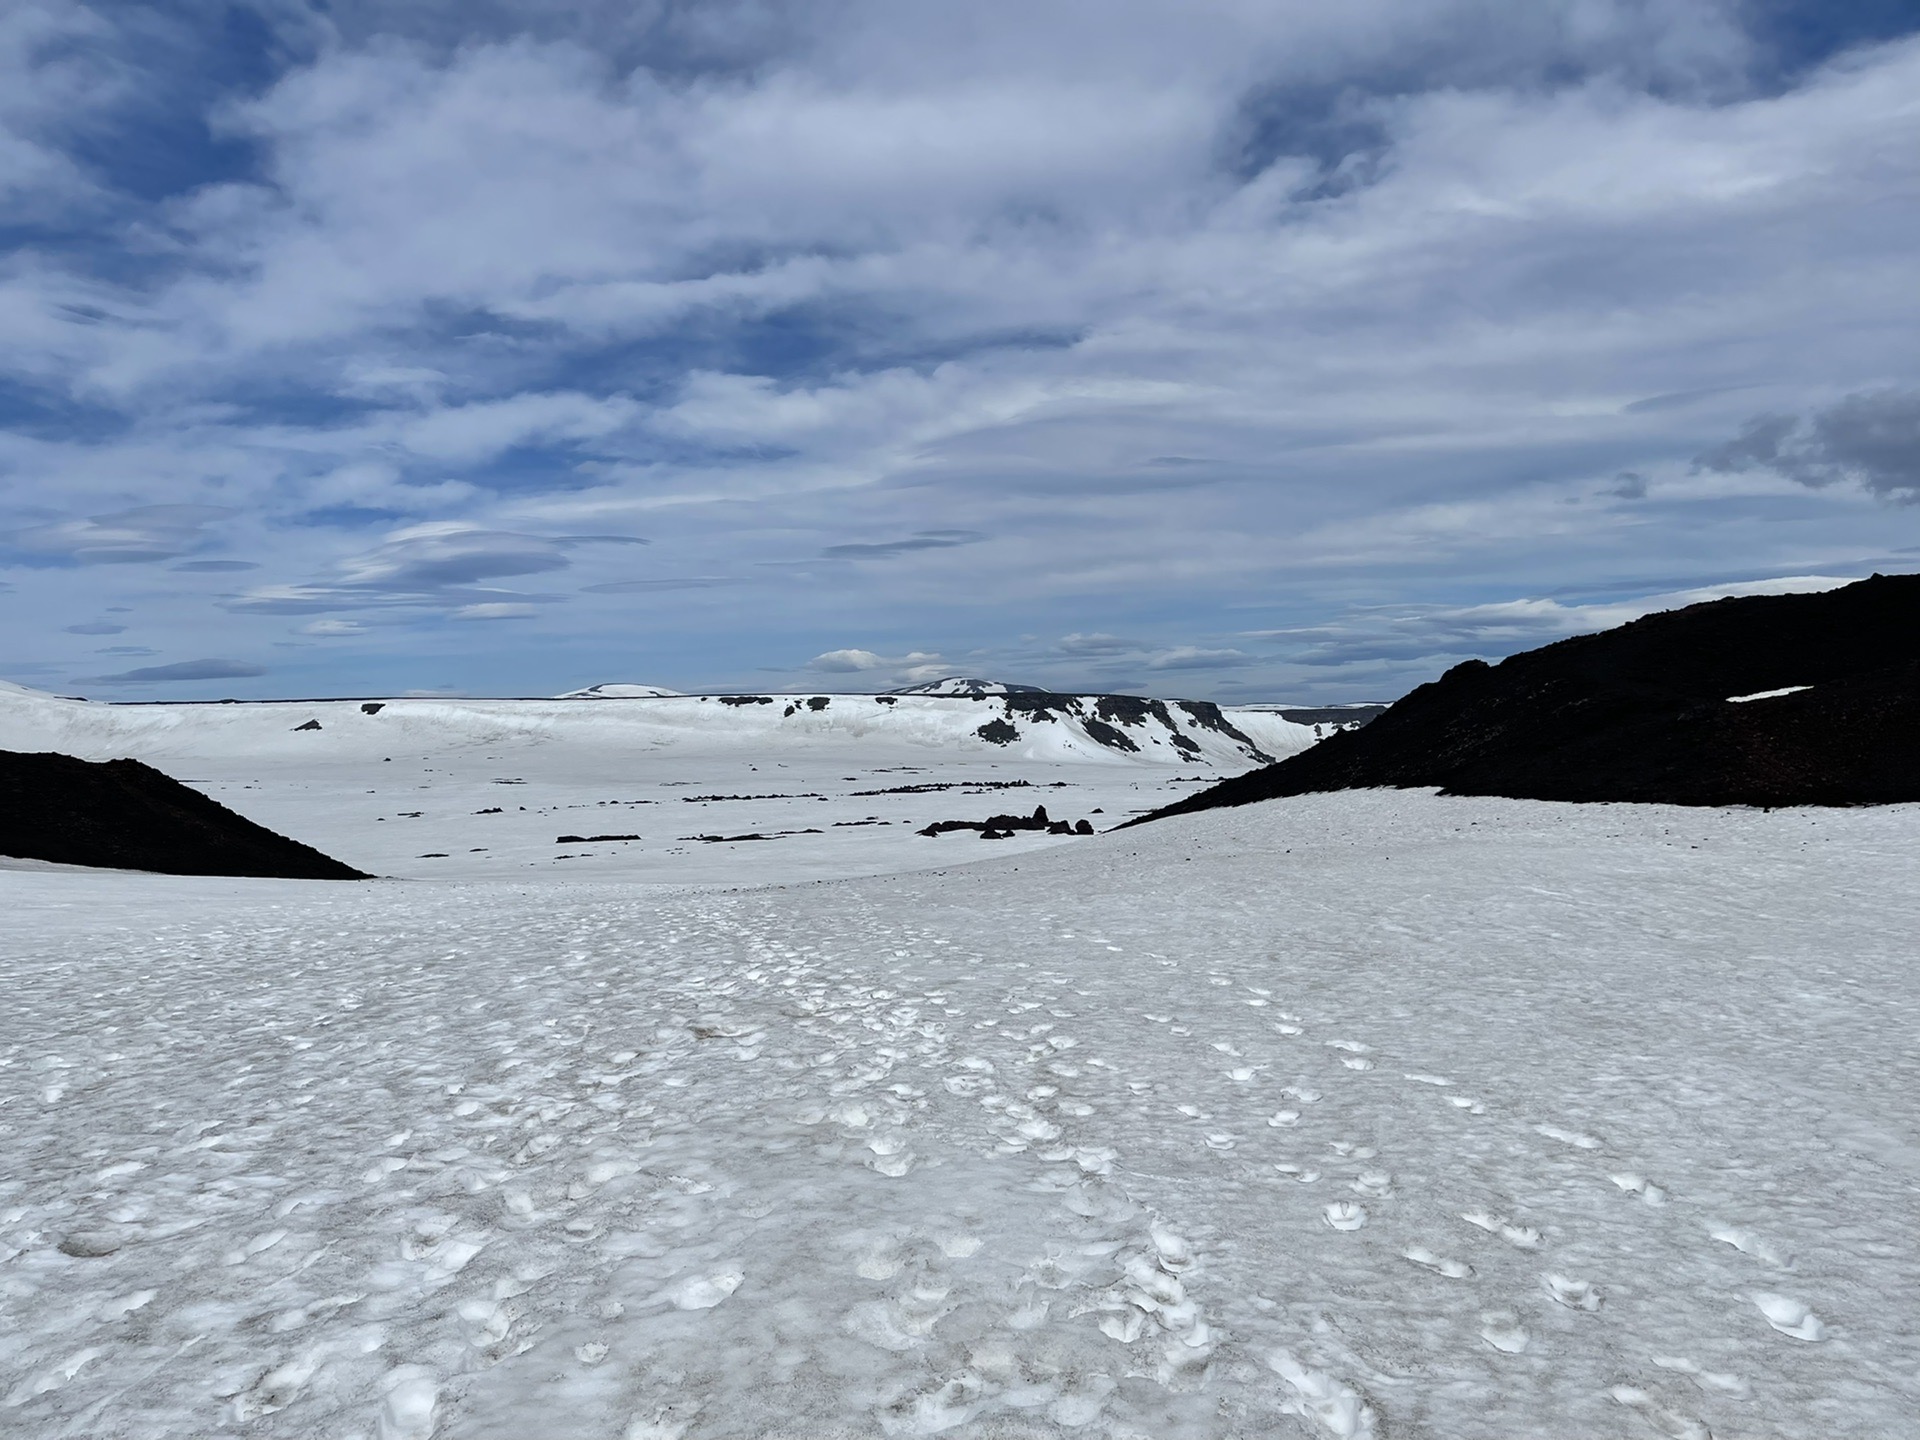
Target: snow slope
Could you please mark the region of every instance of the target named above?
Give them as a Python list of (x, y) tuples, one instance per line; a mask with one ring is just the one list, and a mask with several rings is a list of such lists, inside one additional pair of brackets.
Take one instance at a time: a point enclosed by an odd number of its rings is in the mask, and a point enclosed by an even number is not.
[[(736, 844), (761, 847), (754, 873), (764, 881), (870, 874), (948, 863), (968, 839), (916, 837), (929, 822), (1047, 806), (1054, 816), (1108, 824), (1255, 764), (1257, 753), (1290, 754), (1313, 742), (1314, 730), (1265, 714), (1247, 716), (1239, 738), (1209, 724), (1211, 707), (1155, 702), (1136, 712), (1099, 697), (1049, 697), (1053, 711), (1008, 711), (1009, 700), (858, 695), (491, 700), (414, 699), (220, 704), (109, 705), (65, 700), (15, 686), (0, 686), (0, 750), (53, 750), (93, 760), (131, 756), (195, 786), (246, 816), (364, 870), (389, 876), (494, 877), (588, 872), (596, 877), (723, 884), (739, 874)], [(1041, 835), (994, 842), (1022, 850), (1070, 842)]]
[(387, 1440), (717, 1440), (721, 1437), (1528, 1437), (1895, 1437), (1911, 1428), (1920, 1291), (1920, 1076), (1910, 938), (1920, 931), (1920, 807), (1774, 813), (1552, 804), (1372, 792), (1301, 797), (1114, 834), (934, 873), (727, 893), (596, 884), (421, 883), (356, 886), (0, 871), (10, 928), (0, 963), (0, 1429), (10, 1436), (354, 1436)]

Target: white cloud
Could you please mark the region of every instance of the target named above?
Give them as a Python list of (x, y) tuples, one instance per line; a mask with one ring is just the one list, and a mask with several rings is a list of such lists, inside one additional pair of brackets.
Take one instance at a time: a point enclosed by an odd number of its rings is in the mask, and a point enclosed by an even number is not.
[(873, 652), (862, 649), (839, 649), (816, 655), (808, 664), (810, 668), (829, 673), (854, 673), (884, 668), (889, 662)]
[(1192, 646), (1179, 646), (1156, 652), (1147, 658), (1146, 665), (1149, 670), (1217, 669), (1234, 667), (1246, 664), (1251, 657), (1241, 650), (1230, 648), (1208, 648)]
[(203, 548), (212, 541), (204, 528), (235, 513), (223, 506), (161, 504), (30, 527), (0, 538), (0, 550), (10, 549), (27, 562), (86, 564), (143, 563), (177, 558)]
[(451, 611), (448, 618), (458, 621), (488, 621), (527, 618), (539, 612), (535, 606), (522, 603), (488, 602), (462, 606)]

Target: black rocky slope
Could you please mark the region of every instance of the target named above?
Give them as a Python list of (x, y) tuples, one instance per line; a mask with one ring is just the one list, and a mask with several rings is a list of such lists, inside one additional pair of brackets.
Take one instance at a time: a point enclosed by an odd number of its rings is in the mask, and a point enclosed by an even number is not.
[[(1570, 801), (1624, 801), (1703, 805), (1860, 804), (1920, 800), (1920, 576), (1876, 577), (1825, 593), (1726, 599), (1645, 617), (1614, 630), (1570, 639), (1492, 664), (1470, 660), (1412, 692), (1362, 729), (1339, 733), (1295, 757), (1224, 782), (1133, 822), (1302, 793), (1366, 787), (1440, 787), (1445, 793)], [(1799, 692), (1737, 703), (1730, 698), (1798, 686)]]
[(155, 769), (132, 759), (91, 762), (60, 754), (0, 751), (0, 855), (79, 865), (181, 874), (314, 879), (363, 879), (371, 878), (309, 847), (260, 826)]

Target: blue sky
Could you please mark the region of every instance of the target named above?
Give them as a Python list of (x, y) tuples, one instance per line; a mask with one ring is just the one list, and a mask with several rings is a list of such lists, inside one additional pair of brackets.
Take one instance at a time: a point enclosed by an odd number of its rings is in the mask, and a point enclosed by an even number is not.
[(1920, 14), (1910, 4), (1711, 0), (1287, 0), (694, 3), (25, 4), (0, 19), (0, 678), (105, 698), (552, 691), (608, 680), (700, 688), (882, 688), (953, 671), (1058, 686), (1246, 699), (1389, 699), (1468, 655), (1495, 656), (1694, 598), (1920, 567)]

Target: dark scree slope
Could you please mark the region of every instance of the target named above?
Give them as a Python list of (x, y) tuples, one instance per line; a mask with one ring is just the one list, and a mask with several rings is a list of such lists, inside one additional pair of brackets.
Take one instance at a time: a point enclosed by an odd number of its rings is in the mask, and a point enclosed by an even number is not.
[(305, 845), (268, 830), (155, 769), (132, 759), (91, 762), (60, 754), (0, 751), (0, 855), (70, 864), (179, 874), (316, 879), (363, 879), (371, 878)]
[[(1444, 793), (1553, 800), (1761, 806), (1881, 803), (1920, 800), (1920, 576), (1875, 577), (1819, 594), (1730, 598), (1649, 616), (1610, 631), (1569, 639), (1492, 664), (1469, 660), (1405, 697), (1363, 728), (1339, 733), (1289, 760), (1236, 777), (1129, 823), (1303, 793), (1367, 787), (1439, 787)], [(1797, 693), (1733, 704), (1731, 698), (1797, 686)]]

